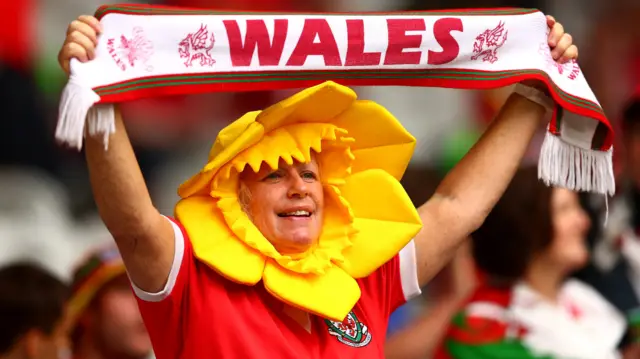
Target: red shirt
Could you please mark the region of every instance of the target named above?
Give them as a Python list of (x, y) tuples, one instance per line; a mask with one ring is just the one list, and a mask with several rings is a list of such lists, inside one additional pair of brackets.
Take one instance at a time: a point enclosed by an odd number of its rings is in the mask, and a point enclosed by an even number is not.
[(174, 224), (176, 242), (176, 255), (167, 285), (161, 293), (149, 294), (134, 287), (142, 315), (150, 335), (156, 357), (160, 359), (192, 358), (197, 359), (309, 358), (384, 359), (384, 344), (388, 319), (391, 313), (411, 296), (419, 294), (416, 269), (414, 243), (410, 244), (391, 260), (368, 277), (358, 280), (362, 293), (361, 298), (343, 323), (333, 322), (311, 315), (311, 329), (308, 333), (301, 325), (282, 312), (282, 303), (267, 293), (261, 283), (255, 286), (240, 285), (225, 279), (194, 257), (193, 248), (181, 226)]

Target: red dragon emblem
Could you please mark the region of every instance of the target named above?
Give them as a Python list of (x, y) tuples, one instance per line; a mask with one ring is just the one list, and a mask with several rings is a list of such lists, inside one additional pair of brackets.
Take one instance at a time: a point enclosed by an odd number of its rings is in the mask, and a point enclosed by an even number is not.
[[(107, 40), (107, 49), (111, 56), (119, 67), (124, 71), (129, 67), (135, 67), (136, 62), (140, 61), (146, 64), (154, 52), (153, 43), (147, 39), (142, 28), (140, 27), (134, 27), (131, 38), (121, 35), (118, 42), (116, 39), (112, 38)], [(147, 66), (146, 70), (151, 71), (153, 67)]]
[(476, 60), (482, 56), (482, 61), (486, 62), (495, 63), (498, 59), (497, 52), (499, 48), (501, 48), (507, 39), (508, 30), (507, 32), (504, 27), (505, 23), (501, 21), (495, 28), (486, 30), (476, 37), (473, 47), (473, 53), (472, 60)]
[(207, 29), (206, 25), (202, 24), (197, 32), (188, 34), (179, 44), (179, 50), (180, 58), (187, 58), (184, 63), (186, 67), (191, 67), (194, 61), (199, 60), (199, 64), (202, 66), (213, 66), (216, 62), (212, 57), (210, 53), (214, 46), (215, 40), (213, 32), (210, 33)]

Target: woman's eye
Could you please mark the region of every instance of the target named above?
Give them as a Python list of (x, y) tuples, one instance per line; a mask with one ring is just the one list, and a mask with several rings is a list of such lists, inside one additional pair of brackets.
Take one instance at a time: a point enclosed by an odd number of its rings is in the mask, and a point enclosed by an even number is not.
[(264, 178), (266, 180), (276, 180), (282, 177), (281, 176), (278, 172), (274, 172), (272, 173), (271, 173)]
[(305, 172), (303, 173), (302, 174), (302, 178), (305, 179), (310, 179), (312, 180), (317, 178), (317, 176), (312, 172)]

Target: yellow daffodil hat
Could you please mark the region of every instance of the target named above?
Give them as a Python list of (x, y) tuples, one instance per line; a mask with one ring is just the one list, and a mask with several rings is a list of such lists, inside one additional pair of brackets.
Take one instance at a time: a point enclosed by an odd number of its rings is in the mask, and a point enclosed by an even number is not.
[[(355, 278), (366, 277), (392, 258), (415, 236), (422, 226), (418, 213), (399, 181), (407, 167), (415, 146), (415, 138), (383, 107), (371, 101), (358, 100), (354, 90), (333, 82), (326, 82), (302, 91), (262, 111), (249, 112), (222, 130), (218, 135), (210, 152), (208, 162), (202, 170), (182, 185), (178, 191), (181, 198), (174, 212), (189, 236), (197, 259), (203, 262), (229, 280), (246, 285), (254, 285), (262, 281), (268, 292), (283, 302), (331, 320), (343, 320), (358, 300), (361, 293)], [(281, 159), (290, 165), (295, 161), (310, 162), (312, 150), (316, 153), (325, 195), (324, 221), (321, 235), (316, 245), (305, 253), (295, 256), (281, 255), (254, 225), (242, 209), (238, 198), (239, 174), (249, 167), (256, 173), (264, 162), (276, 170)]]

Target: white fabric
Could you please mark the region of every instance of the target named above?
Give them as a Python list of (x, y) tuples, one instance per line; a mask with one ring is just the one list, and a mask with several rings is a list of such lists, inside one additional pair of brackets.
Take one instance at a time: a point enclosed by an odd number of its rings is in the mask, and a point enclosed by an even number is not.
[(621, 251), (626, 260), (629, 265), (628, 273), (629, 279), (637, 297), (640, 298), (640, 239), (632, 230), (628, 230), (622, 234), (622, 246)]
[[(525, 333), (522, 339), (523, 345), (538, 356), (559, 359), (620, 359), (620, 354), (616, 348), (626, 329), (626, 322), (624, 317), (594, 289), (577, 280), (568, 280), (563, 286), (556, 304), (542, 297), (523, 281), (512, 288), (512, 298), (507, 308), (491, 302), (472, 302), (464, 309), (468, 316), (491, 319), (504, 323), (516, 334), (515, 328), (525, 328)], [(572, 307), (579, 311), (578, 316), (571, 312)], [(508, 331), (507, 338), (511, 337)]]
[[(623, 189), (622, 195), (613, 198), (609, 207), (608, 225), (601, 227), (601, 234), (596, 242), (593, 252), (593, 262), (598, 269), (604, 272), (608, 272), (612, 270), (622, 253), (617, 243), (621, 236), (625, 236), (626, 232), (632, 232), (631, 224), (631, 211), (628, 197)], [(592, 207), (602, 207), (604, 204), (594, 201), (599, 197), (592, 197), (593, 202)]]
[[(529, 330), (523, 339), (524, 344), (535, 353), (542, 356), (547, 355), (560, 359), (616, 359), (621, 357), (616, 348), (623, 335), (626, 328), (626, 323), (624, 317), (594, 289), (577, 280), (570, 280), (565, 283), (561, 291), (559, 303), (555, 304), (543, 298), (526, 284), (522, 283), (514, 288), (510, 313), (513, 319)], [(580, 312), (576, 318), (568, 309), (569, 303), (577, 308)]]
[(465, 312), (467, 316), (472, 317), (484, 318), (502, 322), (508, 322), (509, 320), (508, 309), (505, 308), (495, 303), (489, 302), (480, 301), (476, 302), (472, 302), (465, 308)]
[(149, 302), (157, 302), (161, 301), (170, 295), (175, 285), (180, 269), (184, 257), (185, 239), (179, 226), (168, 218), (166, 219), (171, 222), (174, 232), (174, 256), (171, 269), (164, 287), (162, 290), (156, 293), (150, 293), (142, 290), (132, 282), (133, 290), (139, 299)]
[(536, 88), (518, 83), (514, 88), (514, 92), (528, 99), (533, 102), (538, 104), (544, 107), (549, 114), (551, 114), (554, 108), (554, 101), (543, 92)]
[(628, 264), (628, 278), (637, 297), (640, 298), (640, 238), (635, 232), (631, 225), (632, 207), (629, 197), (625, 190), (621, 195), (613, 199), (610, 208), (609, 224), (602, 228), (602, 233), (595, 245), (593, 253), (593, 261), (597, 268), (604, 272), (610, 272), (622, 256)]
[[(191, 74), (218, 72), (245, 72), (258, 70), (281, 71), (314, 70), (343, 70), (344, 66), (326, 66), (322, 56), (309, 56), (303, 66), (286, 66), (304, 26), (306, 18), (326, 18), (337, 42), (342, 64), (345, 60), (347, 47), (346, 19), (362, 19), (364, 27), (365, 52), (385, 52), (388, 45), (387, 19), (421, 19), (425, 21), (426, 31), (409, 31), (408, 35), (421, 34), (423, 39), (421, 46), (422, 58), (420, 65), (365, 65), (349, 66), (349, 69), (401, 69), (422, 68), (426, 69), (459, 68), (493, 71), (525, 69), (539, 69), (548, 73), (551, 78), (561, 89), (574, 95), (596, 103), (597, 99), (589, 87), (581, 71), (570, 78), (572, 64), (565, 65), (561, 72), (541, 47), (547, 46), (547, 27), (544, 15), (540, 12), (521, 15), (466, 16), (462, 14), (454, 16), (462, 21), (464, 31), (452, 31), (451, 35), (459, 45), (460, 51), (457, 58), (444, 65), (427, 65), (428, 51), (442, 51), (441, 47), (431, 36), (436, 19), (453, 16), (383, 15), (379, 16), (305, 15), (286, 15), (288, 26), (284, 48), (277, 66), (258, 66), (257, 50), (252, 56), (251, 66), (234, 66), (231, 61), (228, 35), (223, 21), (232, 21), (238, 24), (241, 36), (246, 36), (246, 20), (263, 20), (272, 40), (274, 31), (274, 20), (283, 19), (283, 15), (237, 15), (143, 16), (113, 13), (104, 16), (101, 20), (104, 30), (96, 51), (96, 60), (86, 63), (73, 62), (72, 71), (77, 82), (91, 88), (112, 84), (138, 77), (171, 75), (176, 73)], [(189, 35), (197, 32), (201, 23), (206, 25), (208, 33), (214, 35), (215, 41), (210, 53), (215, 62), (214, 66), (198, 65), (195, 61), (189, 68), (184, 65), (185, 59), (179, 56), (179, 43)], [(493, 30), (502, 21), (509, 36), (497, 52), (498, 60), (493, 63), (480, 60), (470, 60), (478, 36), (489, 30)], [(118, 53), (110, 52), (109, 39), (119, 40), (121, 36), (135, 38), (141, 47), (129, 50), (137, 63), (133, 66), (125, 65), (124, 71), (114, 60), (113, 56), (125, 58), (130, 53), (126, 50), (116, 49)]]
[(401, 281), (403, 293), (406, 301), (408, 301), (420, 295), (421, 291), (419, 282), (417, 269), (416, 248), (414, 240), (412, 240), (399, 252), (400, 272)]
[(69, 210), (69, 195), (60, 183), (45, 173), (31, 168), (7, 167), (0, 166), (0, 267), (13, 262), (26, 260), (35, 262), (65, 281), (72, 281), (73, 264), (77, 263), (85, 251), (101, 243), (113, 243), (111, 236), (98, 216), (90, 216), (80, 221), (75, 220)]

